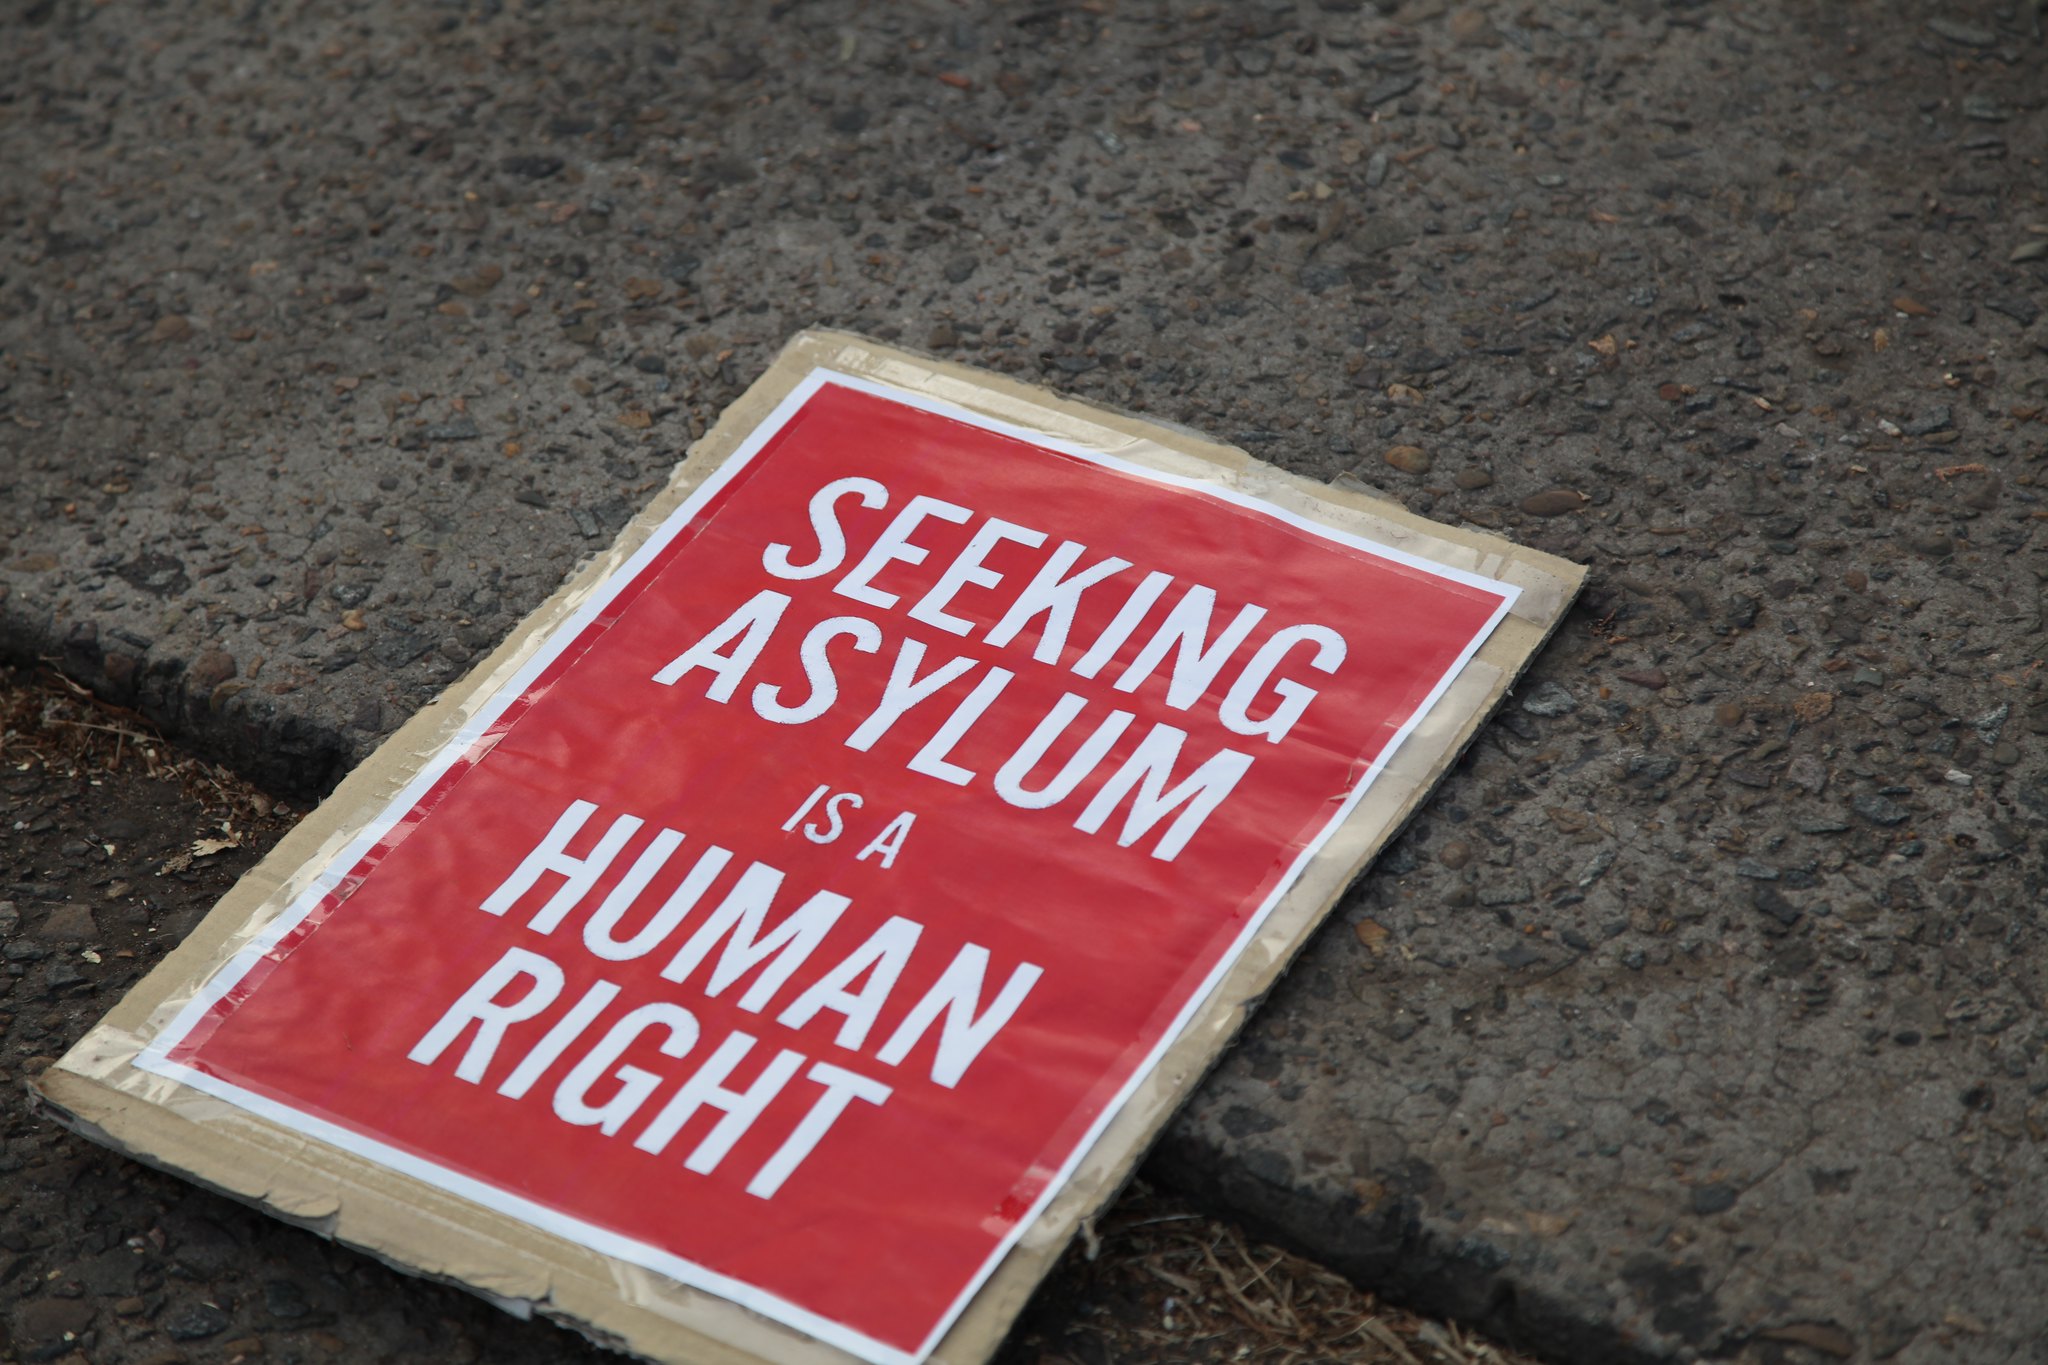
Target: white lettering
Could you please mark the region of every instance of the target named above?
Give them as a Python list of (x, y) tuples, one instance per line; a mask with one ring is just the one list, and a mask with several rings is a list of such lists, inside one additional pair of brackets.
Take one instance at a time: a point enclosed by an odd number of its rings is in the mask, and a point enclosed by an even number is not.
[(1150, 853), (1153, 858), (1169, 861), (1176, 858), (1205, 819), (1230, 792), (1252, 764), (1250, 756), (1228, 748), (1218, 752), (1169, 791), (1165, 785), (1187, 737), (1183, 730), (1157, 723), (1151, 732), (1097, 793), (1075, 821), (1075, 827), (1089, 833), (1097, 833), (1125, 796), (1137, 790), (1116, 843), (1128, 847), (1177, 806), (1185, 805)]

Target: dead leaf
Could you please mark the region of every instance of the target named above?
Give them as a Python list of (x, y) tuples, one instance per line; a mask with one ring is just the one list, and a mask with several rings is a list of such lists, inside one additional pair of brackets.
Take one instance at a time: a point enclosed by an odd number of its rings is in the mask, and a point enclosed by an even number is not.
[(1588, 342), (1590, 348), (1602, 356), (1612, 358), (1618, 354), (1619, 345), (1614, 336), (1610, 333)]

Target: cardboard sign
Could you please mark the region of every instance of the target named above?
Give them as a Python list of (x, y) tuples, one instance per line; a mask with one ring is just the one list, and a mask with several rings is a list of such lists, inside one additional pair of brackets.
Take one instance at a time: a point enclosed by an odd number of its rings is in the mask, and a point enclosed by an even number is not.
[(373, 811), (366, 811), (185, 990), (164, 993), (130, 1055), (131, 1091), (170, 1084), (371, 1169), (730, 1303), (864, 1361), (916, 1362), (931, 1353), (1021, 1236), (1034, 1226), (1403, 748), (1523, 597), (1522, 583), (1356, 533), (1196, 468), (1182, 472), (857, 367), (806, 363), (694, 487), (470, 695), (466, 715)]

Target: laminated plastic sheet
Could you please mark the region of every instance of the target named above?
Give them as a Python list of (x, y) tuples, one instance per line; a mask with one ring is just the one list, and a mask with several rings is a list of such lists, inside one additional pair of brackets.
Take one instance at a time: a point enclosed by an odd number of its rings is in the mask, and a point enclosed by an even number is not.
[(1444, 770), (1568, 606), (1583, 571), (1562, 561), (1290, 477), (1202, 439), (838, 333), (806, 333), (720, 421), (649, 509), (486, 662), (381, 748), (38, 1086), (45, 1106), (86, 1133), (379, 1255), (655, 1359), (965, 1361), (985, 1358), (1080, 1219), (1106, 1198), (1329, 906)]

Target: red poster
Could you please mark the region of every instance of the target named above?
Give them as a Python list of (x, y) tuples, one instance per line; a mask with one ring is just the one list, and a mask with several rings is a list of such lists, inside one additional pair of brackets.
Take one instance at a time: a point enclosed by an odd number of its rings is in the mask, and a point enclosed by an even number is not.
[(141, 1065), (578, 1242), (719, 1294), (878, 1363), (924, 1355), (1254, 932), (1266, 911), (1513, 600), (1514, 588), (1354, 539), (1211, 484), (1177, 479), (866, 380), (814, 371), (351, 847), (158, 1038)]

